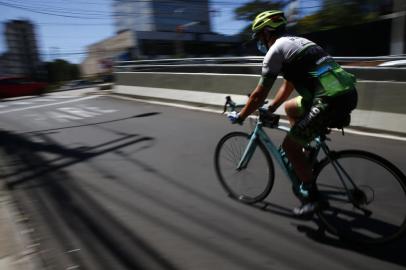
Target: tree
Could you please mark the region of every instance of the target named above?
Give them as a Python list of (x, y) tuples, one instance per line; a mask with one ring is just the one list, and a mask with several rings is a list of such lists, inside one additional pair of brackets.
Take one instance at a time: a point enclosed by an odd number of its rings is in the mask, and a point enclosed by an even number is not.
[(238, 20), (242, 20), (247, 21), (247, 27), (244, 28), (241, 34), (244, 36), (248, 36), (251, 34), (250, 27), (251, 23), (255, 18), (258, 14), (266, 10), (281, 9), (284, 7), (285, 3), (282, 1), (271, 1), (255, 0), (252, 2), (246, 3), (246, 4), (242, 6), (235, 9), (234, 12), (235, 18)]
[(266, 10), (280, 9), (283, 8), (285, 4), (281, 1), (269, 1), (255, 0), (252, 2), (246, 3), (246, 4), (240, 7), (236, 8), (234, 12), (235, 14), (235, 18), (239, 20), (243, 20), (250, 21), (254, 20), (257, 15), (262, 12)]
[(48, 82), (53, 83), (65, 81), (78, 79), (80, 76), (80, 71), (78, 67), (78, 65), (69, 63), (68, 61), (60, 59), (58, 59), (51, 62), (47, 62), (46, 65), (45, 64), (48, 76)]
[[(355, 1), (349, 0), (320, 0), (321, 9), (313, 14), (306, 16), (299, 20), (294, 30), (300, 33), (305, 33), (336, 28), (339, 27), (369, 22), (377, 19), (390, 5), (391, 0), (359, 0)], [(235, 18), (239, 20), (243, 20), (251, 22), (255, 17), (259, 13), (266, 10), (277, 9), (283, 9), (288, 2), (279, 0), (277, 1), (272, 1), (254, 0), (234, 10)], [(248, 35), (249, 31), (249, 25), (240, 33), (244, 36)]]
[(323, 0), (320, 10), (313, 14), (307, 16), (298, 21), (297, 28), (298, 32), (305, 33), (336, 28), (346, 26), (370, 22), (377, 19), (382, 12), (382, 1), (376, 0), (360, 0), (356, 1), (330, 0)]

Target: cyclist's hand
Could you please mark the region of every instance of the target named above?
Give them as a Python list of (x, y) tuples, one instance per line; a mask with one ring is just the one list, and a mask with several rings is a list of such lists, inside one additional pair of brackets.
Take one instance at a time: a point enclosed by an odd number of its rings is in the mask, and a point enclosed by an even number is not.
[(276, 107), (271, 104), (268, 108), (268, 113), (271, 114), (272, 114), (276, 111), (277, 107)]
[(232, 124), (236, 124), (237, 123), (241, 125), (242, 125), (243, 121), (239, 116), (239, 115), (240, 114), (235, 111), (227, 113), (227, 117), (230, 121)]

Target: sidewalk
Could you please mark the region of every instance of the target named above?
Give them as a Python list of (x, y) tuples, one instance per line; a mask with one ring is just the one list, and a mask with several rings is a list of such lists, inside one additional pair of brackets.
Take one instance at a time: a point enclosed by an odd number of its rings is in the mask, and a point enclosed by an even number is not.
[[(110, 93), (128, 96), (135, 98), (181, 104), (187, 104), (199, 107), (207, 107), (222, 110), (225, 102), (225, 97), (229, 94), (198, 91), (178, 90), (172, 89), (132, 86), (116, 85)], [(369, 111), (356, 109), (352, 113), (351, 129), (377, 134), (387, 134), (406, 139), (406, 114), (395, 113), (379, 111)], [(231, 95), (232, 99), (238, 104), (245, 104), (249, 97), (242, 95)], [(282, 104), (275, 113), (285, 116), (284, 106)]]

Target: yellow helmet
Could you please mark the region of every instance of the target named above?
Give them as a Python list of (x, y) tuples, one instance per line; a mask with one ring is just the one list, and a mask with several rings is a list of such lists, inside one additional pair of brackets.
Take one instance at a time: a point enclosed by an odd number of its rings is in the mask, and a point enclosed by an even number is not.
[(287, 21), (284, 15), (283, 11), (277, 10), (271, 10), (269, 11), (265, 11), (256, 16), (252, 24), (252, 30), (255, 34), (256, 33), (266, 27), (270, 28), (271, 30), (275, 30), (279, 29), (287, 24)]

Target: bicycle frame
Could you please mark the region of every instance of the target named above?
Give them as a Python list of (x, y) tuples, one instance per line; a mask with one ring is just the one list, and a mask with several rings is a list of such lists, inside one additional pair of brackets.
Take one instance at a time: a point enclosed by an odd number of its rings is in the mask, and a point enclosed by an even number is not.
[[(257, 145), (256, 141), (259, 140), (265, 145), (267, 149), (274, 157), (277, 161), (280, 166), (291, 181), (294, 186), (296, 187), (300, 185), (300, 181), (292, 169), (288, 167), (284, 161), (280, 151), (271, 140), (268, 136), (263, 129), (263, 124), (259, 119), (254, 130), (251, 134), (249, 142), (240, 161), (238, 165), (237, 170), (241, 170), (247, 166), (249, 161), (254, 153)], [(283, 126), (279, 125), (275, 128), (285, 132), (289, 132), (290, 128)]]
[[(293, 184), (294, 188), (303, 193), (306, 193), (300, 189), (301, 182), (292, 168), (285, 162), (281, 153), (280, 148), (276, 147), (275, 145), (263, 129), (263, 123), (258, 119), (255, 127), (253, 131), (250, 136), (249, 142), (244, 152), (238, 165), (237, 170), (241, 170), (247, 167), (250, 160), (256, 149), (257, 145), (257, 140), (260, 140), (275, 159)], [(344, 178), (348, 179), (349, 183), (356, 189), (356, 185), (348, 174), (336, 160), (333, 160), (332, 163), (334, 169), (339, 177), (340, 180), (343, 185), (350, 200), (352, 198), (350, 190)], [(316, 144), (316, 157), (319, 152), (321, 148), (326, 156), (330, 159), (330, 151), (327, 145), (318, 137), (314, 140)], [(275, 129), (288, 133), (291, 129), (289, 127), (278, 125)]]

